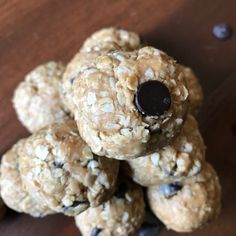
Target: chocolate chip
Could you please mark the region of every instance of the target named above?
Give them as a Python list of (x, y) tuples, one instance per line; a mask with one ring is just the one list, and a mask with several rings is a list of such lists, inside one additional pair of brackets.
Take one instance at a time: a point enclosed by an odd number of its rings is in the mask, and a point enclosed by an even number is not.
[(124, 182), (120, 184), (117, 190), (114, 194), (115, 197), (120, 198), (125, 198), (125, 193), (127, 192), (128, 188), (126, 184), (126, 182), (125, 184)]
[(60, 168), (62, 169), (64, 165), (63, 163), (58, 162), (54, 161), (53, 164), (55, 167)]
[(169, 198), (177, 194), (177, 192), (181, 190), (182, 189), (182, 185), (179, 183), (172, 183), (170, 184), (164, 184), (160, 185), (160, 190), (162, 193), (166, 198)]
[(91, 235), (92, 236), (98, 236), (99, 234), (102, 230), (102, 229), (96, 227), (94, 228), (93, 229)]
[(224, 40), (229, 39), (232, 35), (232, 30), (230, 26), (226, 24), (225, 24), (221, 23), (223, 24), (218, 24), (213, 27), (213, 31), (212, 32), (215, 37), (220, 40)]
[(64, 206), (64, 208), (62, 209), (67, 210), (71, 208), (74, 208), (82, 204), (90, 205), (89, 201), (85, 201), (87, 200), (83, 201), (74, 201), (72, 205), (70, 206)]
[(161, 227), (157, 225), (147, 224), (145, 224), (140, 228), (139, 233), (138, 235), (141, 236), (158, 236), (161, 230)]
[(167, 87), (162, 83), (158, 81), (151, 80), (141, 84), (139, 87), (137, 92), (135, 96), (135, 103), (140, 113), (147, 116), (158, 116), (162, 115), (165, 111), (169, 110), (171, 103), (171, 98), (170, 93)]
[(72, 76), (70, 80), (70, 83), (73, 84), (75, 80), (77, 77), (78, 76)]
[(90, 204), (89, 201), (85, 200), (83, 201), (74, 201), (72, 205), (69, 207), (73, 207), (73, 208), (78, 206), (79, 205), (84, 204), (88, 204), (89, 205)]

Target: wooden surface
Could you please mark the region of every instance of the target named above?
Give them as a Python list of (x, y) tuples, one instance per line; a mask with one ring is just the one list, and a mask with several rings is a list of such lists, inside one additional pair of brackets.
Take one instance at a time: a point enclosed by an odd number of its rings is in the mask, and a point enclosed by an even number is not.
[[(107, 26), (118, 26), (139, 32), (147, 43), (166, 51), (180, 62), (192, 67), (200, 78), (206, 97), (204, 105), (199, 117), (201, 128), (207, 147), (207, 158), (216, 168), (220, 176), (223, 188), (223, 211), (219, 218), (204, 228), (191, 235), (218, 236), (224, 235), (231, 236), (236, 236), (236, 189), (235, 185), (236, 177), (236, 76), (236, 33), (230, 40), (223, 42), (217, 40), (211, 35), (212, 25), (221, 22), (227, 22), (236, 30), (236, 0), (173, 0), (169, 1), (163, 0), (129, 0), (113, 1), (95, 0), (91, 1), (67, 0), (0, 0), (0, 149), (1, 155), (15, 142), (20, 138), (28, 135), (26, 130), (17, 121), (11, 102), (13, 90), (26, 73), (38, 64), (53, 59), (67, 62), (79, 48), (84, 39), (97, 29)], [(0, 225), (0, 236), (75, 236), (80, 235), (74, 224), (73, 219), (59, 215), (38, 219), (8, 211), (7, 215)], [(163, 230), (161, 236), (179, 235), (171, 231)]]

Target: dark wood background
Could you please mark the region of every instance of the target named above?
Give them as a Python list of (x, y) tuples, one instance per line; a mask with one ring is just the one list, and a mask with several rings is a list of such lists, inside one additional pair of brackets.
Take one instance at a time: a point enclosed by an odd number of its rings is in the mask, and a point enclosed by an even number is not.
[[(223, 235), (236, 236), (236, 189), (235, 185), (236, 177), (236, 34), (230, 39), (224, 42), (219, 41), (213, 37), (211, 33), (213, 25), (222, 22), (229, 23), (233, 29), (236, 29), (236, 0), (125, 0), (117, 1), (94, 0), (90, 1), (68, 0), (0, 0), (0, 151), (1, 155), (15, 142), (20, 138), (28, 135), (26, 130), (20, 125), (12, 108), (11, 100), (14, 89), (26, 73), (39, 64), (51, 60), (59, 60), (68, 62), (80, 47), (84, 39), (96, 30), (106, 26), (117, 26), (139, 32), (145, 41), (165, 51), (174, 57), (180, 62), (192, 67), (200, 78), (205, 94), (205, 102), (199, 117), (201, 129), (207, 145), (207, 158), (215, 167), (219, 174), (223, 188), (223, 211), (219, 218), (202, 229), (190, 234), (197, 236), (219, 236)], [(73, 222), (73, 218), (68, 218), (61, 215), (38, 219), (8, 211), (4, 220), (0, 222), (0, 236), (72, 236), (80, 235)], [(161, 233), (162, 236), (179, 235), (172, 231), (168, 231), (164, 229)]]

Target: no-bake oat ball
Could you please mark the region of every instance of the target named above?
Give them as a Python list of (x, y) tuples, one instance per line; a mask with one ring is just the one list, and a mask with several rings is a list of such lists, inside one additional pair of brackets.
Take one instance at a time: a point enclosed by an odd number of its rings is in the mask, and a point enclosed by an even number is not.
[(191, 178), (187, 178), (182, 182), (176, 182), (169, 184), (167, 184), (148, 187), (148, 198), (150, 206), (154, 214), (165, 224), (167, 228), (172, 229), (178, 232), (191, 232), (204, 225), (204, 224), (218, 216), (221, 208), (221, 189), (217, 175), (210, 164), (206, 163), (203, 170), (197, 175)]
[(117, 49), (121, 49), (125, 51), (131, 51), (139, 48), (141, 44), (141, 41), (139, 35), (133, 32), (122, 29), (111, 27), (109, 28), (105, 28), (98, 31), (94, 33), (88, 38), (85, 41), (82, 46), (80, 51), (83, 52), (91, 52), (104, 50), (108, 51)]
[(104, 157), (98, 157), (91, 152), (91, 150), (80, 137), (75, 126), (73, 121), (62, 124), (55, 124), (46, 128), (41, 130), (25, 140), (25, 144), (21, 151), (19, 159), (19, 168), (25, 187), (32, 197), (38, 201), (43, 202), (53, 211), (63, 213), (67, 215), (74, 216), (85, 210), (90, 206), (95, 207), (106, 201), (112, 195), (114, 190), (119, 167), (119, 163), (113, 159), (108, 159)]
[(1, 171), (1, 180), (0, 184), (1, 188), (1, 195), (6, 205), (10, 208), (18, 212), (25, 213), (29, 214), (35, 217), (41, 217), (50, 214), (54, 212), (48, 208), (44, 202), (38, 201), (32, 197), (26, 190), (21, 178), (19, 170), (19, 156), (21, 152), (20, 149), (25, 145), (25, 138), (16, 143), (9, 151), (4, 154), (2, 158)]
[(22, 124), (32, 133), (51, 124), (56, 123), (62, 123), (68, 118), (68, 114), (67, 109), (64, 105), (60, 97), (60, 93), (62, 78), (65, 68), (63, 64), (54, 62), (53, 61), (38, 66), (25, 76), (24, 81), (19, 84), (14, 92), (13, 103), (15, 109), (18, 117)]
[(145, 212), (145, 206), (144, 202), (142, 189), (137, 185), (127, 180), (120, 182), (113, 197), (105, 203), (95, 208), (90, 207), (79, 215), (75, 217), (76, 225), (80, 230), (83, 236), (122, 236), (126, 236), (131, 235), (137, 231), (140, 227), (143, 221)]
[(198, 174), (201, 170), (203, 163), (205, 160), (205, 146), (203, 140), (199, 131), (197, 122), (192, 115), (188, 114), (180, 134), (178, 135), (172, 143), (161, 148), (157, 151), (151, 154), (129, 160), (128, 163), (131, 169), (130, 173), (134, 181), (144, 186), (157, 185), (157, 184), (168, 183), (186, 178)]
[(70, 73), (65, 73), (64, 80), (64, 87), (69, 87), (69, 96), (65, 97), (71, 105), (71, 110), (77, 122), (78, 128), (82, 137), (97, 155), (105, 156), (120, 159), (128, 159), (140, 156), (140, 155), (153, 152), (157, 145), (165, 144), (179, 133), (187, 112), (188, 106), (188, 90), (186, 86), (183, 72), (173, 59), (163, 52), (152, 47), (145, 47), (134, 52), (112, 51), (103, 54), (95, 53), (90, 53), (81, 61), (81, 54), (77, 56), (70, 62), (68, 66)]

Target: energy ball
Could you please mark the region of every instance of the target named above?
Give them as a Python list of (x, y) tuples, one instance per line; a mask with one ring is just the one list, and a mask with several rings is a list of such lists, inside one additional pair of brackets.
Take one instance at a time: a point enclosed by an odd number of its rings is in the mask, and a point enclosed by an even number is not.
[(72, 113), (75, 108), (71, 96), (72, 91), (71, 90), (71, 86), (78, 75), (81, 72), (85, 69), (90, 67), (91, 61), (93, 61), (96, 57), (100, 56), (105, 53), (112, 50), (118, 50), (118, 49), (126, 51), (131, 51), (139, 48), (141, 43), (140, 37), (136, 33), (124, 30), (125, 29), (119, 29), (112, 27), (108, 28), (104, 28), (92, 34), (84, 43), (82, 47), (78, 53), (74, 57), (67, 67), (64, 76), (63, 91), (62, 98), (64, 103)]
[(60, 88), (62, 80), (62, 76), (64, 72), (65, 68), (63, 64), (51, 61), (45, 64), (38, 66), (29, 73), (25, 77), (24, 81), (19, 84), (15, 90), (13, 100), (13, 104), (16, 111), (18, 117), (22, 124), (32, 133), (51, 124), (56, 123), (63, 123), (68, 117), (68, 113), (60, 97)]
[(88, 38), (85, 41), (80, 51), (83, 52), (87, 52), (85, 53), (104, 50), (108, 51), (117, 49), (121, 49), (125, 51), (131, 51), (139, 48), (141, 44), (141, 41), (139, 35), (133, 32), (124, 30), (125, 29), (120, 29), (112, 27), (108, 28), (105, 28), (98, 31), (94, 33)]
[(67, 67), (73, 67), (74, 64), (80, 63), (79, 72), (74, 71), (75, 75), (70, 85), (70, 96), (69, 100), (73, 105), (72, 112), (77, 122), (78, 128), (81, 136), (91, 148), (94, 153), (100, 156), (104, 156), (124, 160), (137, 157), (143, 154), (153, 152), (157, 145), (165, 144), (179, 133), (186, 115), (188, 107), (188, 90), (186, 86), (183, 72), (173, 59), (163, 52), (152, 47), (145, 47), (134, 52), (114, 51), (108, 52), (99, 56), (97, 53), (90, 53), (89, 58), (89, 63), (78, 61), (76, 56)]
[(193, 71), (189, 68), (187, 67), (181, 66), (184, 74), (188, 89), (189, 93), (189, 112), (194, 115), (196, 116), (202, 104), (203, 98), (203, 93), (202, 88), (197, 77)]
[(33, 198), (31, 196), (25, 189), (25, 187), (22, 181), (21, 176), (19, 170), (19, 157), (20, 149), (24, 147), (25, 142), (24, 138), (16, 144), (6, 153), (2, 156), (1, 173), (1, 180), (0, 184), (1, 188), (1, 195), (6, 205), (10, 208), (16, 211), (21, 213), (25, 213), (29, 214), (34, 217), (41, 217), (50, 214), (54, 212), (48, 208), (44, 203), (45, 202), (40, 202)]
[(203, 140), (199, 131), (197, 122), (193, 116), (189, 114), (187, 117), (180, 134), (178, 135), (172, 143), (161, 148), (157, 151), (151, 154), (136, 158), (128, 161), (131, 170), (130, 172), (132, 177), (134, 181), (143, 186), (158, 185), (156, 184), (168, 183), (198, 174), (201, 170), (202, 165), (205, 158), (205, 146)]
[(110, 200), (103, 204), (95, 208), (90, 207), (85, 211), (79, 215), (75, 217), (76, 225), (80, 230), (83, 236), (126, 236), (131, 235), (137, 231), (140, 227), (143, 221), (145, 213), (145, 206), (144, 202), (142, 189), (137, 185), (127, 180), (120, 183), (114, 195)]
[(150, 206), (154, 214), (170, 229), (180, 232), (190, 232), (202, 226), (209, 221), (218, 216), (221, 208), (221, 189), (217, 174), (210, 164), (206, 164), (204, 168), (198, 175), (191, 178), (188, 178), (182, 182), (175, 182), (170, 184), (158, 185), (149, 187), (147, 193)]
[(62, 124), (55, 124), (39, 131), (27, 139), (21, 151), (19, 159), (19, 168), (25, 187), (32, 197), (40, 202), (44, 202), (51, 209), (56, 212), (63, 213), (66, 215), (73, 216), (77, 215), (89, 207), (95, 207), (108, 200), (115, 190), (115, 185), (119, 167), (119, 163), (115, 160), (102, 157), (98, 157), (91, 152), (91, 150), (80, 137), (75, 126), (73, 121)]

